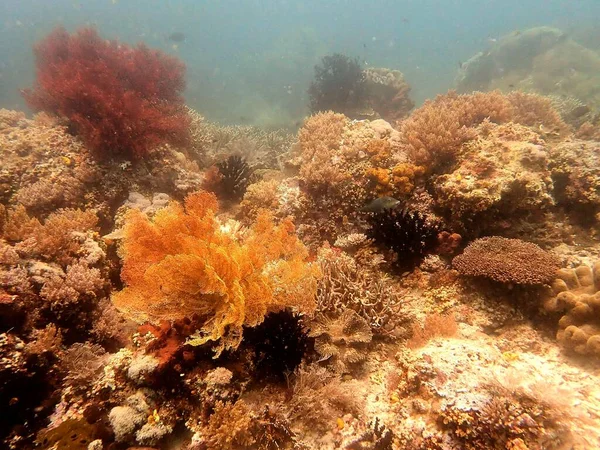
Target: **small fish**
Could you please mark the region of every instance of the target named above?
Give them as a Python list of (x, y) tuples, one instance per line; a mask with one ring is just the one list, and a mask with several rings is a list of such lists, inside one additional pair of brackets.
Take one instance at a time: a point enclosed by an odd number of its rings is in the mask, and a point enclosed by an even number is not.
[(509, 88), (513, 88), (516, 86), (513, 84), (509, 84)]
[(462, 69), (464, 64), (462, 61), (458, 61), (458, 65), (459, 69)]
[(184, 33), (180, 32), (175, 32), (167, 36), (167, 39), (174, 42), (183, 42), (186, 40), (186, 36)]
[(590, 108), (586, 105), (582, 105), (577, 107), (571, 111), (570, 116), (574, 118), (578, 118), (590, 112)]
[(407, 18), (405, 17), (401, 19), (401, 22), (405, 24), (409, 24), (410, 22), (411, 21)]
[(366, 43), (363, 43), (363, 47), (366, 51), (367, 47)]
[(368, 212), (372, 213), (381, 212), (387, 209), (391, 209), (400, 203), (397, 199), (388, 196), (380, 197), (375, 199), (359, 210), (362, 212)]

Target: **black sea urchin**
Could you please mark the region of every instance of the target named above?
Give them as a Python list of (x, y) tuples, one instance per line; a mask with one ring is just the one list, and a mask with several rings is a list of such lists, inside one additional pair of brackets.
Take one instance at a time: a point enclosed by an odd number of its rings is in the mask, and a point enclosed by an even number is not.
[(395, 264), (402, 269), (410, 269), (419, 264), (427, 253), (436, 247), (439, 228), (436, 224), (429, 221), (426, 216), (418, 212), (397, 208), (388, 208), (381, 211), (369, 214), (370, 227), (366, 234), (378, 245), (386, 248), (397, 254)]
[(250, 182), (250, 178), (252, 174), (252, 169), (244, 158), (238, 155), (232, 155), (226, 160), (216, 164), (221, 176), (218, 187), (218, 193), (220, 198), (236, 201), (242, 198)]
[(310, 108), (312, 112), (332, 110), (336, 112), (344, 113), (357, 108), (363, 107), (366, 97), (366, 82), (365, 75), (358, 60), (341, 54), (334, 54), (323, 57), (321, 64), (315, 66), (315, 76), (309, 88)]
[(243, 341), (254, 350), (254, 362), (256, 370), (261, 378), (274, 378), (283, 380), (286, 374), (294, 371), (308, 350), (311, 341), (298, 315), (287, 310), (274, 313), (270, 313), (260, 325), (245, 329)]

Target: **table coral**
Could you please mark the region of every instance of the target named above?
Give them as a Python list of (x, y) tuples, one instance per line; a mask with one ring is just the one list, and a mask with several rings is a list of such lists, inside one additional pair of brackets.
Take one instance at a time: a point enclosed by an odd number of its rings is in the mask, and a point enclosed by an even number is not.
[(276, 226), (268, 215), (259, 215), (248, 236), (239, 241), (232, 235), (222, 230), (214, 215), (218, 206), (214, 196), (203, 191), (187, 197), (184, 205), (173, 203), (159, 211), (151, 220), (138, 211), (132, 210), (125, 225), (123, 278), (126, 288), (113, 296), (113, 303), (128, 316), (139, 321), (159, 322), (197, 315), (205, 318), (205, 333), (192, 342), (199, 343), (220, 339), (219, 349), (236, 347), (240, 344), (242, 325), (253, 326), (261, 323), (266, 313), (290, 307), (307, 313), (314, 309), (318, 267), (305, 263), (308, 252), (294, 234), (294, 227), (289, 220)]
[(485, 277), (501, 283), (511, 283), (529, 285), (543, 284), (551, 281), (554, 277), (559, 268), (559, 261), (557, 256), (545, 251), (538, 246), (534, 244), (516, 239), (508, 239), (496, 236), (478, 239), (465, 248), (464, 253), (454, 258), (452, 265), (463, 275)]

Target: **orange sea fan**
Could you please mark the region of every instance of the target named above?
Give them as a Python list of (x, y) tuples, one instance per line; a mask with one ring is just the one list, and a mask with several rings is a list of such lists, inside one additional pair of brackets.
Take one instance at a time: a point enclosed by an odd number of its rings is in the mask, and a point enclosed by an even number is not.
[(215, 215), (218, 205), (214, 194), (200, 192), (186, 197), (184, 206), (174, 202), (160, 211), (151, 220), (138, 211), (131, 211), (125, 227), (123, 279), (127, 287), (113, 296), (113, 303), (131, 318), (139, 322), (154, 322), (197, 316), (204, 320), (204, 330), (191, 343), (201, 344), (211, 340), (221, 340), (217, 352), (225, 348), (236, 348), (240, 341), (242, 325), (253, 326), (260, 324), (267, 313), (289, 307), (301, 312), (312, 312), (315, 307), (316, 285), (319, 273), (315, 265), (305, 263), (308, 252), (295, 235), (293, 223), (284, 219), (277, 227), (268, 213), (261, 213), (246, 237), (241, 240), (221, 229)]

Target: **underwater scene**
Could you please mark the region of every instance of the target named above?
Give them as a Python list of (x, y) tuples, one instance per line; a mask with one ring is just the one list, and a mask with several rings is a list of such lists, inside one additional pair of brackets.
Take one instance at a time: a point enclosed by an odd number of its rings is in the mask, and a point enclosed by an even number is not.
[(0, 7), (0, 449), (99, 450), (600, 450), (600, 2), (596, 0), (334, 0), (330, 1), (248, 0), (2, 0)]

